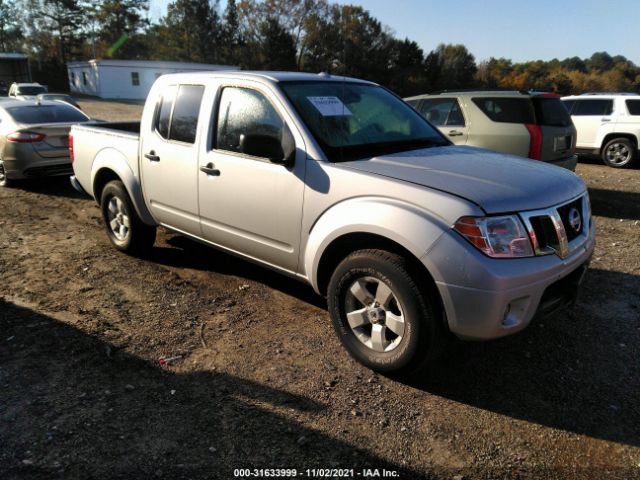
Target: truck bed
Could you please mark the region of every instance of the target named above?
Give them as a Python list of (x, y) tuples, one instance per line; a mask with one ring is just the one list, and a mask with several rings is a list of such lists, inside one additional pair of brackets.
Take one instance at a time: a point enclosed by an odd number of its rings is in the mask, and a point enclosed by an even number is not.
[(92, 171), (96, 169), (100, 169), (102, 164), (108, 164), (112, 167), (119, 165), (121, 177), (123, 171), (129, 171), (132, 176), (138, 176), (138, 155), (140, 131), (140, 122), (103, 122), (86, 125), (74, 125), (71, 130), (74, 144), (74, 159), (73, 166), (76, 178), (86, 192), (93, 196)]

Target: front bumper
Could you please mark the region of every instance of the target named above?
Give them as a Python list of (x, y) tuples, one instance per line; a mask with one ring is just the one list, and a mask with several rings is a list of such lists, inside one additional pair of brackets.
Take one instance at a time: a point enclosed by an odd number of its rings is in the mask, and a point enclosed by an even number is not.
[(595, 225), (591, 224), (587, 240), (567, 258), (562, 259), (555, 255), (550, 255), (518, 259), (491, 259), (477, 251), (458, 235), (453, 232), (444, 235), (431, 250), (421, 260), (433, 275), (442, 300), (450, 332), (461, 338), (473, 340), (488, 340), (508, 335), (524, 329), (536, 315), (546, 315), (573, 302), (595, 247)]

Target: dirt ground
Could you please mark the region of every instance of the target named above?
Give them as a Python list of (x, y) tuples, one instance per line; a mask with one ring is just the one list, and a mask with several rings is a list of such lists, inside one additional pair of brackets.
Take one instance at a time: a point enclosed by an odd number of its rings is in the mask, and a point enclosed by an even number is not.
[[(395, 471), (403, 479), (640, 479), (640, 242), (640, 170), (613, 170), (594, 161), (580, 163), (577, 172), (589, 185), (598, 231), (598, 246), (577, 306), (536, 323), (513, 337), (486, 343), (453, 342), (432, 373), (407, 385), (372, 373), (352, 360), (338, 344), (323, 301), (307, 286), (163, 230), (148, 259), (124, 256), (109, 245), (94, 201), (73, 192), (66, 179), (46, 180), (0, 190), (0, 477), (4, 479), (148, 479), (230, 479), (238, 468), (294, 468), (303, 473), (312, 468), (354, 468), (354, 478), (365, 478), (363, 468)], [(138, 118), (141, 106), (87, 100), (81, 106), (97, 118), (124, 120)], [(159, 357), (182, 357), (166, 367), (159, 365)]]

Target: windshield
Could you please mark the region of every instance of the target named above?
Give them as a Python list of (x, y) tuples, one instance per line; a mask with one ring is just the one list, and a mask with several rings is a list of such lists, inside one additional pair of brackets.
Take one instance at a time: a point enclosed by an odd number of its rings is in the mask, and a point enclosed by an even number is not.
[(450, 144), (440, 133), (407, 104), (385, 89), (378, 86), (351, 82), (319, 82), (282, 82), (282, 88), (328, 157), (332, 161), (345, 161), (434, 146), (446, 145)]
[(21, 86), (23, 87), (18, 87), (17, 92), (17, 94), (22, 95), (36, 95), (47, 91), (46, 90), (45, 88), (41, 86)]
[(61, 104), (59, 105), (20, 106), (5, 109), (16, 122), (26, 124), (55, 123), (78, 122), (83, 122), (90, 119), (81, 112), (69, 105)]

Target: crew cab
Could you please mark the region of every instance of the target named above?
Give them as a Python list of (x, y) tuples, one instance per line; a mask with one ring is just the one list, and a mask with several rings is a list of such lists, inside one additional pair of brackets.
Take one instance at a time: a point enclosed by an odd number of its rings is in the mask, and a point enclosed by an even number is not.
[(536, 314), (547, 313), (573, 301), (594, 248), (595, 233), (587, 191), (581, 179), (568, 170), (471, 147), (453, 146), (442, 134), (395, 94), (371, 82), (322, 74), (251, 72), (215, 72), (165, 75), (156, 80), (147, 98), (140, 123), (117, 123), (72, 127), (70, 143), (73, 159), (73, 186), (90, 194), (100, 205), (107, 235), (117, 249), (140, 255), (151, 249), (159, 225), (306, 282), (325, 297), (336, 333), (350, 354), (372, 369), (389, 373), (409, 373), (431, 362), (440, 352), (449, 333), (468, 339), (492, 339), (523, 330)]

